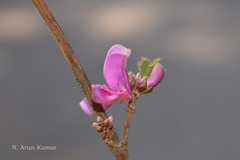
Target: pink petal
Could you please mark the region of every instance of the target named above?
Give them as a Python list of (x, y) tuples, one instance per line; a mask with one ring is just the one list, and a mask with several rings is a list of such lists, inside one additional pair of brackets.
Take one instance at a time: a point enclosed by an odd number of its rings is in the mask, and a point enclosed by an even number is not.
[(93, 97), (94, 100), (99, 103), (102, 104), (102, 105), (105, 110), (109, 108), (112, 104), (121, 99), (121, 95), (119, 93), (111, 91), (106, 85), (92, 85)]
[[(121, 92), (116, 92), (112, 91), (105, 85), (92, 85), (93, 100), (98, 103), (99, 103), (103, 106), (104, 110), (106, 110), (112, 106), (114, 102), (123, 101), (124, 99)], [(91, 116), (92, 114), (93, 116), (94, 112), (87, 99), (85, 97), (80, 103), (80, 105), (82, 109), (86, 114)]]
[(79, 104), (80, 104), (80, 106), (84, 112), (85, 113), (90, 116), (94, 114), (94, 112), (87, 99), (88, 98), (84, 98)]
[(107, 83), (111, 90), (118, 92), (122, 92), (126, 95), (124, 96), (130, 97), (131, 92), (130, 83), (128, 77), (128, 73), (127, 68), (128, 58), (130, 54), (130, 50), (121, 45), (113, 45), (109, 50), (106, 57), (103, 70), (104, 76)]
[(156, 64), (153, 69), (148, 79), (147, 80), (147, 86), (148, 88), (152, 88), (158, 85), (164, 77), (165, 73), (165, 71), (162, 65), (159, 63), (160, 64)]

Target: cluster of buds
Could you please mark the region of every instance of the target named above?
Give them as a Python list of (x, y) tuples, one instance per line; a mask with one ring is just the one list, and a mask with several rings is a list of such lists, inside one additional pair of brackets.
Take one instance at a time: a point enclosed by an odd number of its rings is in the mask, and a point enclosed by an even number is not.
[(113, 131), (113, 117), (111, 116), (107, 117), (109, 118), (103, 119), (103, 118), (98, 116), (97, 119), (97, 121), (92, 123), (92, 127), (96, 129), (96, 131), (100, 134), (102, 138), (105, 143), (111, 143), (112, 138), (113, 134), (112, 129)]
[(160, 59), (158, 58), (152, 61), (149, 59), (144, 57), (143, 56), (139, 62), (138, 61), (138, 66), (139, 72), (138, 72), (135, 74), (131, 72), (128, 73), (129, 78), (132, 88), (134, 88), (136, 92), (140, 94), (141, 95), (152, 92), (153, 88), (157, 86), (162, 80), (165, 74), (165, 70), (161, 64), (160, 63)]

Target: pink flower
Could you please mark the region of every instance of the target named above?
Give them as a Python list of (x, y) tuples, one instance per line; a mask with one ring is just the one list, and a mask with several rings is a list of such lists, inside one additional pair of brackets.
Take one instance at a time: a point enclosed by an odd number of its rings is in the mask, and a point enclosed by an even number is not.
[[(114, 103), (122, 101), (128, 102), (131, 98), (132, 93), (132, 89), (128, 74), (127, 65), (128, 61), (128, 57), (131, 55), (130, 50), (121, 45), (113, 45), (109, 50), (106, 57), (104, 64), (103, 71), (104, 77), (106, 81), (106, 84), (96, 84), (92, 85), (92, 94), (94, 102), (100, 103), (105, 110), (111, 107)], [(160, 83), (164, 76), (165, 72), (163, 67), (160, 63), (156, 63), (153, 67), (152, 71), (147, 79), (141, 79), (140, 73), (134, 78), (137, 82), (137, 88), (143, 86), (141, 85), (147, 84), (145, 89), (150, 90)], [(93, 116), (94, 112), (90, 104), (85, 97), (80, 103), (81, 108), (85, 113)]]
[[(100, 84), (92, 85), (93, 100), (101, 104), (106, 111), (113, 103), (121, 101), (128, 101), (131, 97), (131, 88), (130, 83), (128, 77), (128, 73), (127, 68), (128, 58), (130, 54), (130, 50), (121, 45), (113, 45), (109, 50), (106, 57), (103, 69), (104, 77), (106, 81), (107, 85), (103, 84), (103, 85)], [(80, 103), (80, 105), (84, 112), (89, 115), (93, 115), (93, 110), (88, 101), (85, 97)]]

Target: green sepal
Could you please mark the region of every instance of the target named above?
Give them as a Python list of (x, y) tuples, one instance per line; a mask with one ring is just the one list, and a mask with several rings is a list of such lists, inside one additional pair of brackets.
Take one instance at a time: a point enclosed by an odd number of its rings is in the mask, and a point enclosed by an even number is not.
[(141, 75), (144, 77), (146, 76), (146, 77), (150, 74), (151, 70), (150, 63), (151, 65), (151, 60), (145, 57), (142, 57), (138, 63), (138, 69)]
[(150, 74), (155, 64), (161, 63), (160, 62), (160, 58), (157, 58), (152, 61), (149, 59), (145, 57), (141, 57), (141, 58), (138, 63), (138, 69), (142, 77), (148, 77)]
[(150, 66), (155, 67), (153, 66), (160, 63), (160, 58), (156, 58), (151, 62)]

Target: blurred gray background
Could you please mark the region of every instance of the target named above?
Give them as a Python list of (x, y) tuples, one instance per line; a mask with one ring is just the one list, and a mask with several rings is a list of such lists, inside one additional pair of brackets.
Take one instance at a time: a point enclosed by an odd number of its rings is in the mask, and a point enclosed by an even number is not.
[[(240, 84), (240, 53), (240, 0), (130, 0), (126, 1), (106, 0), (46, 0), (50, 7), (61, 24), (78, 57), (88, 73), (90, 80), (94, 83), (104, 83), (102, 72), (102, 67), (106, 52), (111, 45), (118, 43), (132, 49), (132, 53), (129, 64), (131, 70), (136, 70), (136, 63), (141, 56), (146, 56), (151, 58), (160, 57), (167, 70), (167, 75), (161, 84), (152, 95), (144, 97), (139, 101), (137, 111), (130, 135), (130, 160), (143, 160), (147, 159), (158, 160), (240, 160), (240, 104)], [(90, 125), (93, 119), (88, 117), (79, 109), (78, 102), (84, 97), (72, 76), (68, 66), (39, 15), (30, 0), (0, 0), (0, 159), (9, 160), (104, 160), (114, 159)], [(15, 151), (10, 148), (12, 144), (34, 145), (38, 144), (58, 146), (56, 151)], [(125, 105), (120, 105), (112, 108), (109, 112), (113, 115), (120, 132)]]

